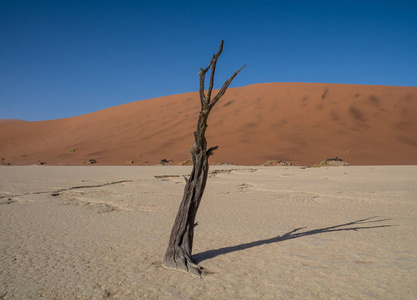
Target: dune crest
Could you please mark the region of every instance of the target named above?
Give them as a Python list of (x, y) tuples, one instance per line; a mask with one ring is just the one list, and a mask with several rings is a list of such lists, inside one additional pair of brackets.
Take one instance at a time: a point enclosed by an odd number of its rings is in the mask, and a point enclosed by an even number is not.
[(25, 120), (15, 119), (0, 119), (0, 124), (11, 123), (27, 122)]
[[(271, 160), (283, 160), (296, 165), (312, 165), (337, 156), (352, 165), (417, 165), (417, 87), (404, 87), (314, 83), (264, 83), (229, 89), (213, 110), (208, 121), (207, 140), (210, 146), (220, 146), (210, 161), (215, 163), (228, 162), (243, 165), (259, 165)], [(193, 92), (134, 102), (71, 118), (36, 122), (0, 123), (0, 156), (13, 165), (26, 165), (44, 162), (50, 165), (79, 165), (94, 158), (97, 165), (155, 165), (163, 159), (173, 160), (174, 166), (190, 158), (189, 150), (192, 144), (200, 104), (197, 92)]]

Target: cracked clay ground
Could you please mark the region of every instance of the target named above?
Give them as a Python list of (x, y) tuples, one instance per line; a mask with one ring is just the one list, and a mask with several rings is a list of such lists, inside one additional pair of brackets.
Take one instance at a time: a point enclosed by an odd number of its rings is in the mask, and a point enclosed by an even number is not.
[(161, 261), (166, 248), (171, 228), (183, 193), (184, 179), (190, 172), (191, 167), (59, 167), (32, 166), (28, 167), (0, 167), (0, 299), (276, 299), (415, 299), (417, 295), (417, 242), (417, 166), (299, 168), (295, 167), (212, 167), (198, 215), (193, 254), (195, 259), (204, 269), (202, 278), (195, 278), (187, 274), (162, 268)]

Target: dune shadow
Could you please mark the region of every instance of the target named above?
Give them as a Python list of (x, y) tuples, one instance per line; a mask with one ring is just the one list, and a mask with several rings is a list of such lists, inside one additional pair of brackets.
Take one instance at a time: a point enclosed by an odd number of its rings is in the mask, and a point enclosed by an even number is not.
[(334, 232), (345, 231), (355, 231), (367, 229), (371, 229), (389, 227), (394, 225), (374, 225), (362, 226), (365, 224), (375, 223), (379, 223), (391, 219), (376, 219), (379, 217), (372, 217), (363, 219), (338, 225), (306, 231), (299, 232), (307, 227), (302, 227), (291, 230), (293, 231), (288, 232), (283, 235), (279, 235), (275, 237), (237, 245), (225, 247), (217, 249), (205, 251), (197, 254), (193, 255), (193, 258), (197, 264), (205, 260), (213, 258), (220, 255), (227, 254), (232, 252), (244, 250), (258, 246), (274, 243), (281, 242), (287, 240), (318, 234)]

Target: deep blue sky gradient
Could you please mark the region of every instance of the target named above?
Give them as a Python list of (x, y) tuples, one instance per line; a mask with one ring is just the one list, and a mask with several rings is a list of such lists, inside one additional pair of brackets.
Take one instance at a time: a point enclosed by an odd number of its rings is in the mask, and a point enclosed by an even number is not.
[(0, 119), (16, 118), (33, 121), (71, 117), (134, 101), (198, 90), (198, 73), (200, 67), (206, 67), (213, 53), (217, 51), (221, 40), (225, 40), (224, 51), (218, 62), (216, 77), (217, 89), (236, 70), (247, 63), (246, 67), (235, 79), (231, 87), (267, 82), (314, 82), (409, 86), (417, 86), (417, 1), (400, 0), (384, 1), (313, 0), (309, 1), (289, 0), (285, 1), (241, 0), (203, 1), (196, 0), (172, 1), (86, 1), (0, 0)]

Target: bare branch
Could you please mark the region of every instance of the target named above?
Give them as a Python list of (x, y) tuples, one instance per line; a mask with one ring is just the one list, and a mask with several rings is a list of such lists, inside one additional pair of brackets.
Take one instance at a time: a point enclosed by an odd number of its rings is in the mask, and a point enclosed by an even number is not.
[(213, 152), (218, 149), (219, 146), (214, 146), (216, 147), (212, 147), (208, 149), (206, 153), (208, 157), (214, 154), (213, 153)]
[(227, 80), (226, 81), (223, 86), (215, 97), (210, 104), (209, 104), (211, 108), (215, 105), (218, 100), (223, 96), (227, 89), (230, 84), (233, 80), (238, 74), (246, 65), (246, 63), (243, 67), (238, 70)]
[(221, 55), (223, 48), (224, 40), (222, 40), (218, 52), (217, 51), (216, 55), (213, 55), (212, 62), (212, 69), (210, 79), (210, 83), (207, 97), (208, 103), (210, 103), (212, 90), (213, 89), (214, 81), (214, 77), (217, 61), (218, 57)]
[[(203, 107), (203, 102), (205, 102), (206, 98), (205, 93), (204, 95), (204, 91), (205, 73), (207, 72), (208, 68), (203, 70), (204, 69), (200, 68), (199, 77), (200, 75), (200, 87), (199, 91), (200, 95), (200, 100)], [(211, 62), (210, 63), (211, 65)], [(209, 66), (210, 68), (210, 65)]]

